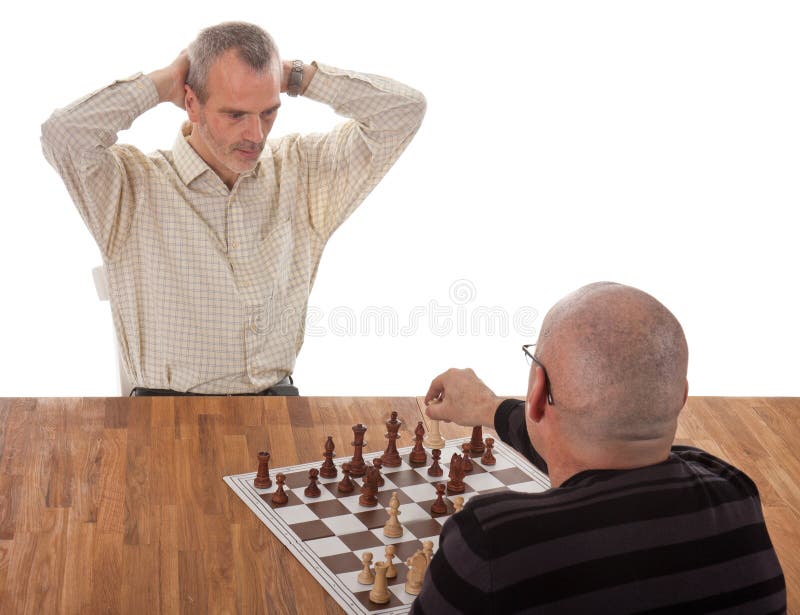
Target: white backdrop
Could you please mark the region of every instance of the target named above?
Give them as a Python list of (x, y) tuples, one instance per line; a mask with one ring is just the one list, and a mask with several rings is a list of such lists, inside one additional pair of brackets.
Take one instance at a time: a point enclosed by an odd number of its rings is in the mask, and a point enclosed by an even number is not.
[[(56, 173), (46, 164), (39, 149), (39, 126), (52, 110), (114, 79), (167, 65), (203, 25), (236, 18), (260, 23), (275, 36), (284, 56), (385, 74), (421, 89), (428, 98), (428, 115), (416, 139), (379, 187), (329, 242), (311, 298), (307, 340), (294, 373), (305, 395), (423, 395), (431, 378), (449, 366), (471, 366), (499, 393), (523, 393), (527, 371), (519, 345), (535, 340), (542, 315), (563, 293), (600, 278), (636, 285), (660, 298), (683, 321), (690, 344), (690, 392), (705, 395), (800, 395), (797, 207), (800, 202), (800, 9), (796, 2), (740, 1), (429, 2), (196, 2), (189, 4), (145, 1), (129, 4), (79, 1), (15, 4), (0, 25), (4, 180), (0, 222), (0, 396), (112, 395), (117, 392), (110, 308), (96, 299), (90, 272), (101, 258)], [(147, 151), (171, 146), (183, 114), (177, 108), (163, 105), (141, 117), (121, 139)], [(338, 120), (329, 110), (309, 101), (285, 101), (274, 134), (326, 129)]]

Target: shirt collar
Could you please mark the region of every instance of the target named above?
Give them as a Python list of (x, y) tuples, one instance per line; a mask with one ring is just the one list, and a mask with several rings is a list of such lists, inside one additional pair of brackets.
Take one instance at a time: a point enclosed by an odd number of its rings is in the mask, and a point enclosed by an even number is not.
[[(177, 172), (183, 183), (188, 186), (193, 181), (206, 172), (214, 173), (213, 169), (208, 165), (189, 143), (187, 139), (188, 135), (191, 134), (191, 124), (187, 121), (182, 126), (175, 141), (173, 148), (174, 163)], [(240, 175), (244, 177), (250, 176), (259, 177), (261, 173), (262, 160), (260, 158), (256, 165), (252, 171)], [(267, 146), (261, 156), (270, 151)]]

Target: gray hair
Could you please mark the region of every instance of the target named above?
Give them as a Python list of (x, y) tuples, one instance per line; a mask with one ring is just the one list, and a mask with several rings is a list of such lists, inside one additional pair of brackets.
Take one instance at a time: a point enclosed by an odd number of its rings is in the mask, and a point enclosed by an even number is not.
[(190, 65), (186, 82), (192, 89), (201, 103), (205, 103), (208, 97), (207, 82), (211, 66), (221, 56), (230, 49), (236, 49), (239, 58), (256, 71), (261, 72), (266, 71), (274, 60), (279, 57), (278, 49), (270, 35), (260, 27), (246, 22), (225, 22), (202, 30), (188, 48), (188, 52)]

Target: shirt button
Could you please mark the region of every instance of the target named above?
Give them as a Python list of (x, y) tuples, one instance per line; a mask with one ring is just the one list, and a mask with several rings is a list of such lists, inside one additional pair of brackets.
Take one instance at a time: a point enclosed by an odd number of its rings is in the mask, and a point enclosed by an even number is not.
[(240, 248), (241, 245), (239, 241), (234, 241), (233, 244), (233, 248), (236, 249)]

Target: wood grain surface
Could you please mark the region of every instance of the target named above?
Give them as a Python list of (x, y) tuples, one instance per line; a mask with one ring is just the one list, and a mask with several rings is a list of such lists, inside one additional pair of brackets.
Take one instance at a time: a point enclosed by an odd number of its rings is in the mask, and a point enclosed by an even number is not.
[[(258, 450), (270, 451), (272, 468), (322, 459), (325, 437), (332, 434), (338, 458), (352, 456), (352, 425), (361, 421), (368, 427), (365, 452), (385, 449), (384, 420), (395, 410), (405, 423), (398, 446), (411, 445), (413, 429), (422, 416), (420, 399), (390, 398), (167, 397), (163, 398), (55, 399), (0, 399), (0, 613), (342, 613), (340, 607), (224, 484), (222, 476), (256, 470)], [(800, 462), (795, 448), (800, 440), (800, 399), (691, 398), (681, 420), (678, 442), (694, 444), (725, 458), (747, 472), (759, 486), (769, 529), (787, 577), (790, 612), (800, 615)], [(444, 436), (465, 435), (470, 430), (443, 424)]]

